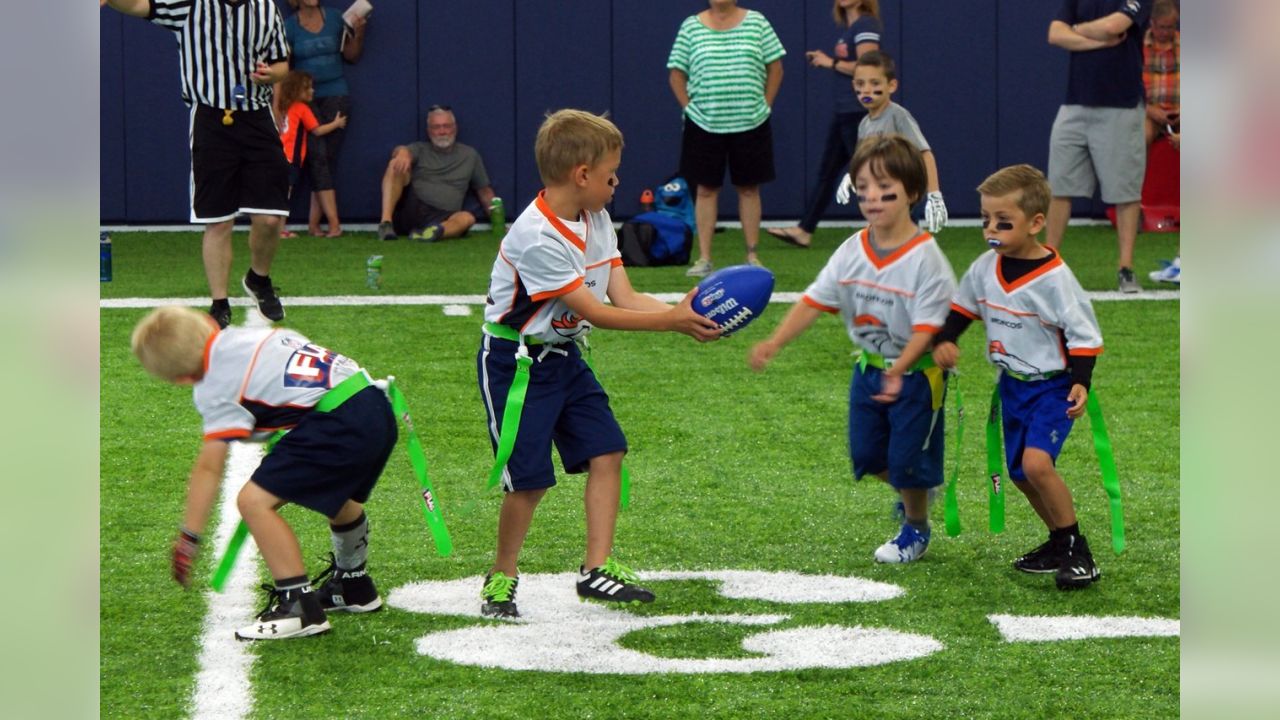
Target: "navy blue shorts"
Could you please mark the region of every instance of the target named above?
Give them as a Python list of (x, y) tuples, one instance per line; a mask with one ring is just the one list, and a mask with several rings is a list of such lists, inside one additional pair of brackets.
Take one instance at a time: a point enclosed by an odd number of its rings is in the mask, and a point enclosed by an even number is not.
[(273, 495), (331, 518), (336, 515), (348, 499), (364, 504), (380, 476), (397, 441), (396, 419), (384, 392), (371, 385), (361, 390), (332, 412), (310, 412), (280, 440), (255, 471), (252, 480)]
[[(514, 449), (503, 475), (503, 486), (506, 491), (548, 488), (556, 484), (550, 449), (553, 443), (558, 451), (564, 471), (569, 474), (586, 472), (591, 458), (628, 450), (626, 439), (610, 408), (607, 395), (573, 343), (553, 346), (568, 353), (547, 352), (541, 361), (536, 360), (545, 347), (531, 344), (528, 349), (535, 361), (531, 367), (530, 379)], [(516, 366), (514, 354), (518, 346), (515, 342), (492, 337), (485, 334), (477, 358), (478, 383), (486, 409), (490, 437), (495, 453), (505, 407)]]
[(1065, 413), (1070, 406), (1068, 396), (1073, 383), (1069, 373), (1063, 373), (1046, 380), (1022, 381), (1001, 373), (998, 386), (1001, 402), (1005, 455), (1010, 478), (1018, 483), (1027, 480), (1022, 468), (1023, 451), (1030, 446), (1047, 452), (1055, 462), (1074, 423)]
[(863, 373), (855, 366), (850, 392), (849, 429), (849, 445), (855, 478), (859, 479), (868, 474), (876, 475), (888, 470), (890, 483), (895, 489), (910, 488), (926, 489), (943, 484), (944, 434), (944, 414), (941, 403), (936, 413), (933, 409), (933, 391), (927, 378), (921, 371), (905, 375), (899, 398), (893, 403), (883, 404), (873, 400), (872, 396), (879, 393), (882, 371), (869, 366)]

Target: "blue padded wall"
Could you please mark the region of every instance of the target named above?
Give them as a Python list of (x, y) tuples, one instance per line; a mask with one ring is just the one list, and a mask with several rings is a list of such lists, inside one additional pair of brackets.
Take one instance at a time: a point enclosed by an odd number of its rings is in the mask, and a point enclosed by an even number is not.
[[(679, 157), (681, 115), (668, 87), (666, 59), (681, 20), (705, 6), (700, 0), (381, 0), (371, 16), (363, 59), (348, 68), (354, 106), (337, 172), (340, 209), (345, 222), (377, 220), (380, 180), (392, 147), (425, 137), (425, 108), (434, 103), (453, 105), (460, 124), (460, 140), (477, 147), (512, 216), (540, 189), (532, 143), (545, 111), (571, 106), (609, 114), (627, 137), (614, 215), (625, 218), (639, 211), (639, 194), (676, 170)], [(902, 88), (895, 99), (913, 112), (935, 151), (943, 190), (953, 216), (977, 215), (975, 186), (995, 168), (1018, 161), (1046, 167), (1050, 126), (1064, 92), (1067, 55), (1045, 41), (1056, 3), (993, 0), (951, 4), (921, 0), (884, 0), (884, 48), (898, 60)], [(166, 30), (107, 11), (101, 19), (101, 216), (104, 222), (167, 223), (188, 221), (188, 112), (180, 100), (175, 40)], [(777, 180), (762, 188), (766, 218), (796, 218), (802, 213), (815, 178), (832, 106), (830, 71), (807, 67), (805, 50), (832, 49), (836, 35), (830, 0), (744, 0), (769, 18), (785, 47), (784, 78), (773, 116)], [(728, 187), (721, 195), (721, 217), (736, 218), (736, 195)], [(826, 218), (855, 218), (856, 210), (831, 204)], [(294, 199), (294, 222), (305, 218), (306, 194)], [(1085, 202), (1076, 209), (1097, 214), (1102, 205)], [(347, 0), (325, 0), (326, 5), (340, 12)]]

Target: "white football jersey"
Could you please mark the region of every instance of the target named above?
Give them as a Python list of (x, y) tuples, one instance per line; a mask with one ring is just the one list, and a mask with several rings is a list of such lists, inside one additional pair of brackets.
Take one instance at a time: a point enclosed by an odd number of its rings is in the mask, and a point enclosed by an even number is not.
[(892, 359), (899, 357), (912, 334), (918, 331), (937, 332), (945, 321), (956, 286), (954, 272), (931, 234), (923, 232), (882, 258), (870, 247), (870, 229), (864, 229), (847, 239), (834, 253), (816, 279), (805, 291), (802, 301), (822, 311), (840, 314), (852, 341), (862, 349)]
[(484, 317), (486, 321), (507, 325), (524, 335), (546, 343), (562, 343), (590, 333), (591, 324), (573, 312), (560, 298), (584, 284), (601, 302), (605, 301), (611, 269), (622, 264), (613, 223), (607, 211), (584, 212), (581, 220), (574, 222), (555, 217), (541, 193), (515, 220), (502, 241), (492, 270)]
[(962, 279), (952, 309), (972, 319), (981, 319), (986, 328), (989, 360), (998, 367), (1025, 375), (1035, 375), (1067, 369), (1068, 355), (1095, 356), (1103, 352), (1102, 335), (1091, 303), (1074, 275), (1056, 252), (1046, 247), (1054, 255), (1047, 263), (1011, 283), (1006, 282), (1001, 271), (1001, 256), (993, 250), (988, 251), (974, 261)]
[(205, 349), (204, 376), (194, 387), (194, 402), (203, 419), (204, 439), (245, 439), (264, 440), (277, 430), (291, 428), (308, 413), (326, 392), (361, 369), (353, 360), (311, 343), (306, 337), (287, 329), (230, 327), (214, 334)]

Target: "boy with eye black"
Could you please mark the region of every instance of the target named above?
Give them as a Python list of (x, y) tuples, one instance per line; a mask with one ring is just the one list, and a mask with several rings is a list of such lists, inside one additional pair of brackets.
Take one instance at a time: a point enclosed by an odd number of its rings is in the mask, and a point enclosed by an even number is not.
[(1013, 165), (992, 174), (979, 187), (983, 233), (992, 249), (975, 260), (963, 277), (944, 327), (935, 337), (933, 357), (939, 367), (954, 368), (960, 352), (955, 342), (973, 320), (981, 319), (986, 327), (989, 360), (1002, 370), (998, 383), (1006, 459), (1009, 476), (1050, 531), (1048, 541), (1014, 561), (1014, 568), (1027, 573), (1056, 573), (1056, 584), (1061, 590), (1084, 588), (1101, 577), (1084, 536), (1080, 534), (1071, 493), (1054, 465), (1075, 419), (1083, 415), (1096, 357), (1103, 351), (1102, 335), (1091, 304), (1076, 278), (1055, 251), (1036, 240), (1045, 226), (1051, 191), (1043, 173), (1028, 165)]

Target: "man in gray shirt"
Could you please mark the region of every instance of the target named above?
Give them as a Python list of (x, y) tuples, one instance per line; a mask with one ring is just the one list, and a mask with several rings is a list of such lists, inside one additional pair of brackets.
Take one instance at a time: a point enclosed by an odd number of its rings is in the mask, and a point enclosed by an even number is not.
[[(487, 216), (495, 196), (481, 158), (474, 148), (456, 141), (458, 128), (455, 117), (450, 107), (435, 105), (427, 110), (427, 142), (419, 141), (394, 148), (382, 181), (382, 203), (378, 237), (382, 240), (394, 240), (400, 235), (409, 235), (416, 240), (432, 242), (464, 235), (480, 216)], [(475, 194), (474, 199), (468, 195), (472, 190)]]

